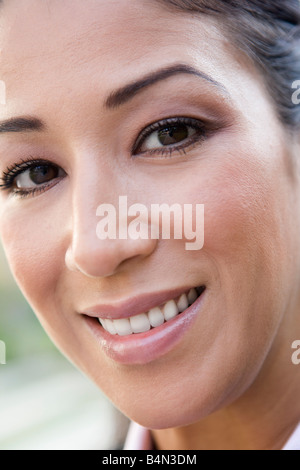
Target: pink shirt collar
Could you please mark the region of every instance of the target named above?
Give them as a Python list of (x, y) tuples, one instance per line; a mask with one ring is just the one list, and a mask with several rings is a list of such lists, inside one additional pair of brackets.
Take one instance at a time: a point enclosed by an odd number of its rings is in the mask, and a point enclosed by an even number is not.
[(300, 450), (300, 422), (298, 426), (292, 435), (287, 442), (283, 449), (285, 451), (291, 451)]
[(153, 445), (151, 437), (150, 431), (134, 422), (131, 422), (124, 446), (124, 450), (153, 450)]

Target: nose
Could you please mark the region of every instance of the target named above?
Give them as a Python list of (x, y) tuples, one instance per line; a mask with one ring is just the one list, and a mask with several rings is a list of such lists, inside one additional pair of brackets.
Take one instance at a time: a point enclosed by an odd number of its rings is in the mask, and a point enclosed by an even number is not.
[[(155, 249), (157, 241), (150, 237), (144, 238), (134, 238), (130, 237), (127, 229), (124, 224), (128, 224), (130, 220), (125, 213), (120, 214), (118, 202), (108, 205), (114, 209), (110, 214), (110, 218), (106, 220), (108, 224), (106, 233), (99, 234), (99, 223), (102, 228), (105, 224), (105, 217), (99, 218), (99, 213), (105, 214), (99, 210), (99, 198), (103, 201), (100, 206), (104, 207), (108, 206), (107, 201), (99, 193), (95, 187), (95, 190), (80, 191), (73, 199), (71, 233), (70, 241), (65, 256), (65, 261), (66, 265), (69, 270), (79, 272), (89, 277), (96, 278), (100, 278), (112, 276), (120, 270), (120, 266), (125, 267), (126, 263), (129, 267), (129, 261), (134, 259), (137, 261), (149, 256)], [(122, 235), (119, 236), (120, 221), (122, 226)], [(148, 220), (143, 222), (147, 224)]]

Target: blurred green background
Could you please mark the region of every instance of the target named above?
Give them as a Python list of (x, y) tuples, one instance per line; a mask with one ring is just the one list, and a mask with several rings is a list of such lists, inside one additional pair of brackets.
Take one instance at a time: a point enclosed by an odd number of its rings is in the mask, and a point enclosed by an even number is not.
[(38, 321), (17, 287), (10, 272), (0, 244), (0, 340), (4, 341), (6, 346), (6, 365), (0, 365), (0, 450), (108, 450), (121, 448), (128, 428), (128, 420), (120, 414), (94, 384), (87, 379), (58, 352), (41, 327)]

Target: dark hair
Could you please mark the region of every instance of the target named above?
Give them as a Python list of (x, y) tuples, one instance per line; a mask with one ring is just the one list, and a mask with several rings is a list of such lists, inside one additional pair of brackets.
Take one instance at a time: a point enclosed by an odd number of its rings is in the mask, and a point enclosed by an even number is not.
[(207, 14), (221, 19), (226, 32), (236, 45), (244, 52), (259, 66), (262, 71), (270, 94), (275, 101), (279, 116), (283, 123), (293, 128), (300, 127), (300, 106), (293, 104), (292, 98), (293, 92), (292, 85), (295, 81), (300, 80), (300, 0), (157, 0), (161, 3), (187, 12)]

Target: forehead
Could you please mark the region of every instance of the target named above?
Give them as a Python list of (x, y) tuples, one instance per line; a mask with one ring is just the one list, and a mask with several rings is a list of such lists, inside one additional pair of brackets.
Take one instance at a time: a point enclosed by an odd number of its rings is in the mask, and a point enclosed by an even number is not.
[[(82, 127), (82, 115), (91, 126), (96, 112), (99, 119), (107, 117), (104, 102), (112, 92), (156, 70), (178, 63), (185, 63), (210, 76), (225, 87), (233, 99), (237, 108), (244, 108), (244, 88), (250, 90), (260, 83), (259, 87), (264, 90), (262, 80), (253, 64), (247, 59), (230, 43), (214, 20), (205, 15), (194, 15), (164, 8), (161, 3), (148, 0), (5, 0), (0, 9), (0, 80), (6, 83), (6, 105), (0, 108), (0, 120), (23, 115), (34, 115), (49, 123), (61, 134), (71, 128), (76, 131)], [(181, 97), (187, 90), (186, 82), (177, 86)]]
[(195, 58), (195, 46), (201, 38), (201, 56), (204, 61), (208, 42), (221, 41), (220, 33), (215, 29), (207, 30), (205, 24), (201, 24), (199, 18), (195, 19), (190, 15), (172, 14), (155, 3), (145, 0), (70, 0), (5, 0), (0, 12), (0, 43), (1, 51), (0, 62), (1, 78), (18, 88), (18, 83), (42, 81), (50, 77), (64, 77), (75, 83), (79, 78), (87, 75), (91, 78), (94, 72), (109, 76), (110, 82), (114, 81), (118, 82), (118, 76), (124, 78), (137, 68), (142, 72), (144, 66), (145, 72), (154, 61), (158, 66), (170, 57), (189, 60)]

